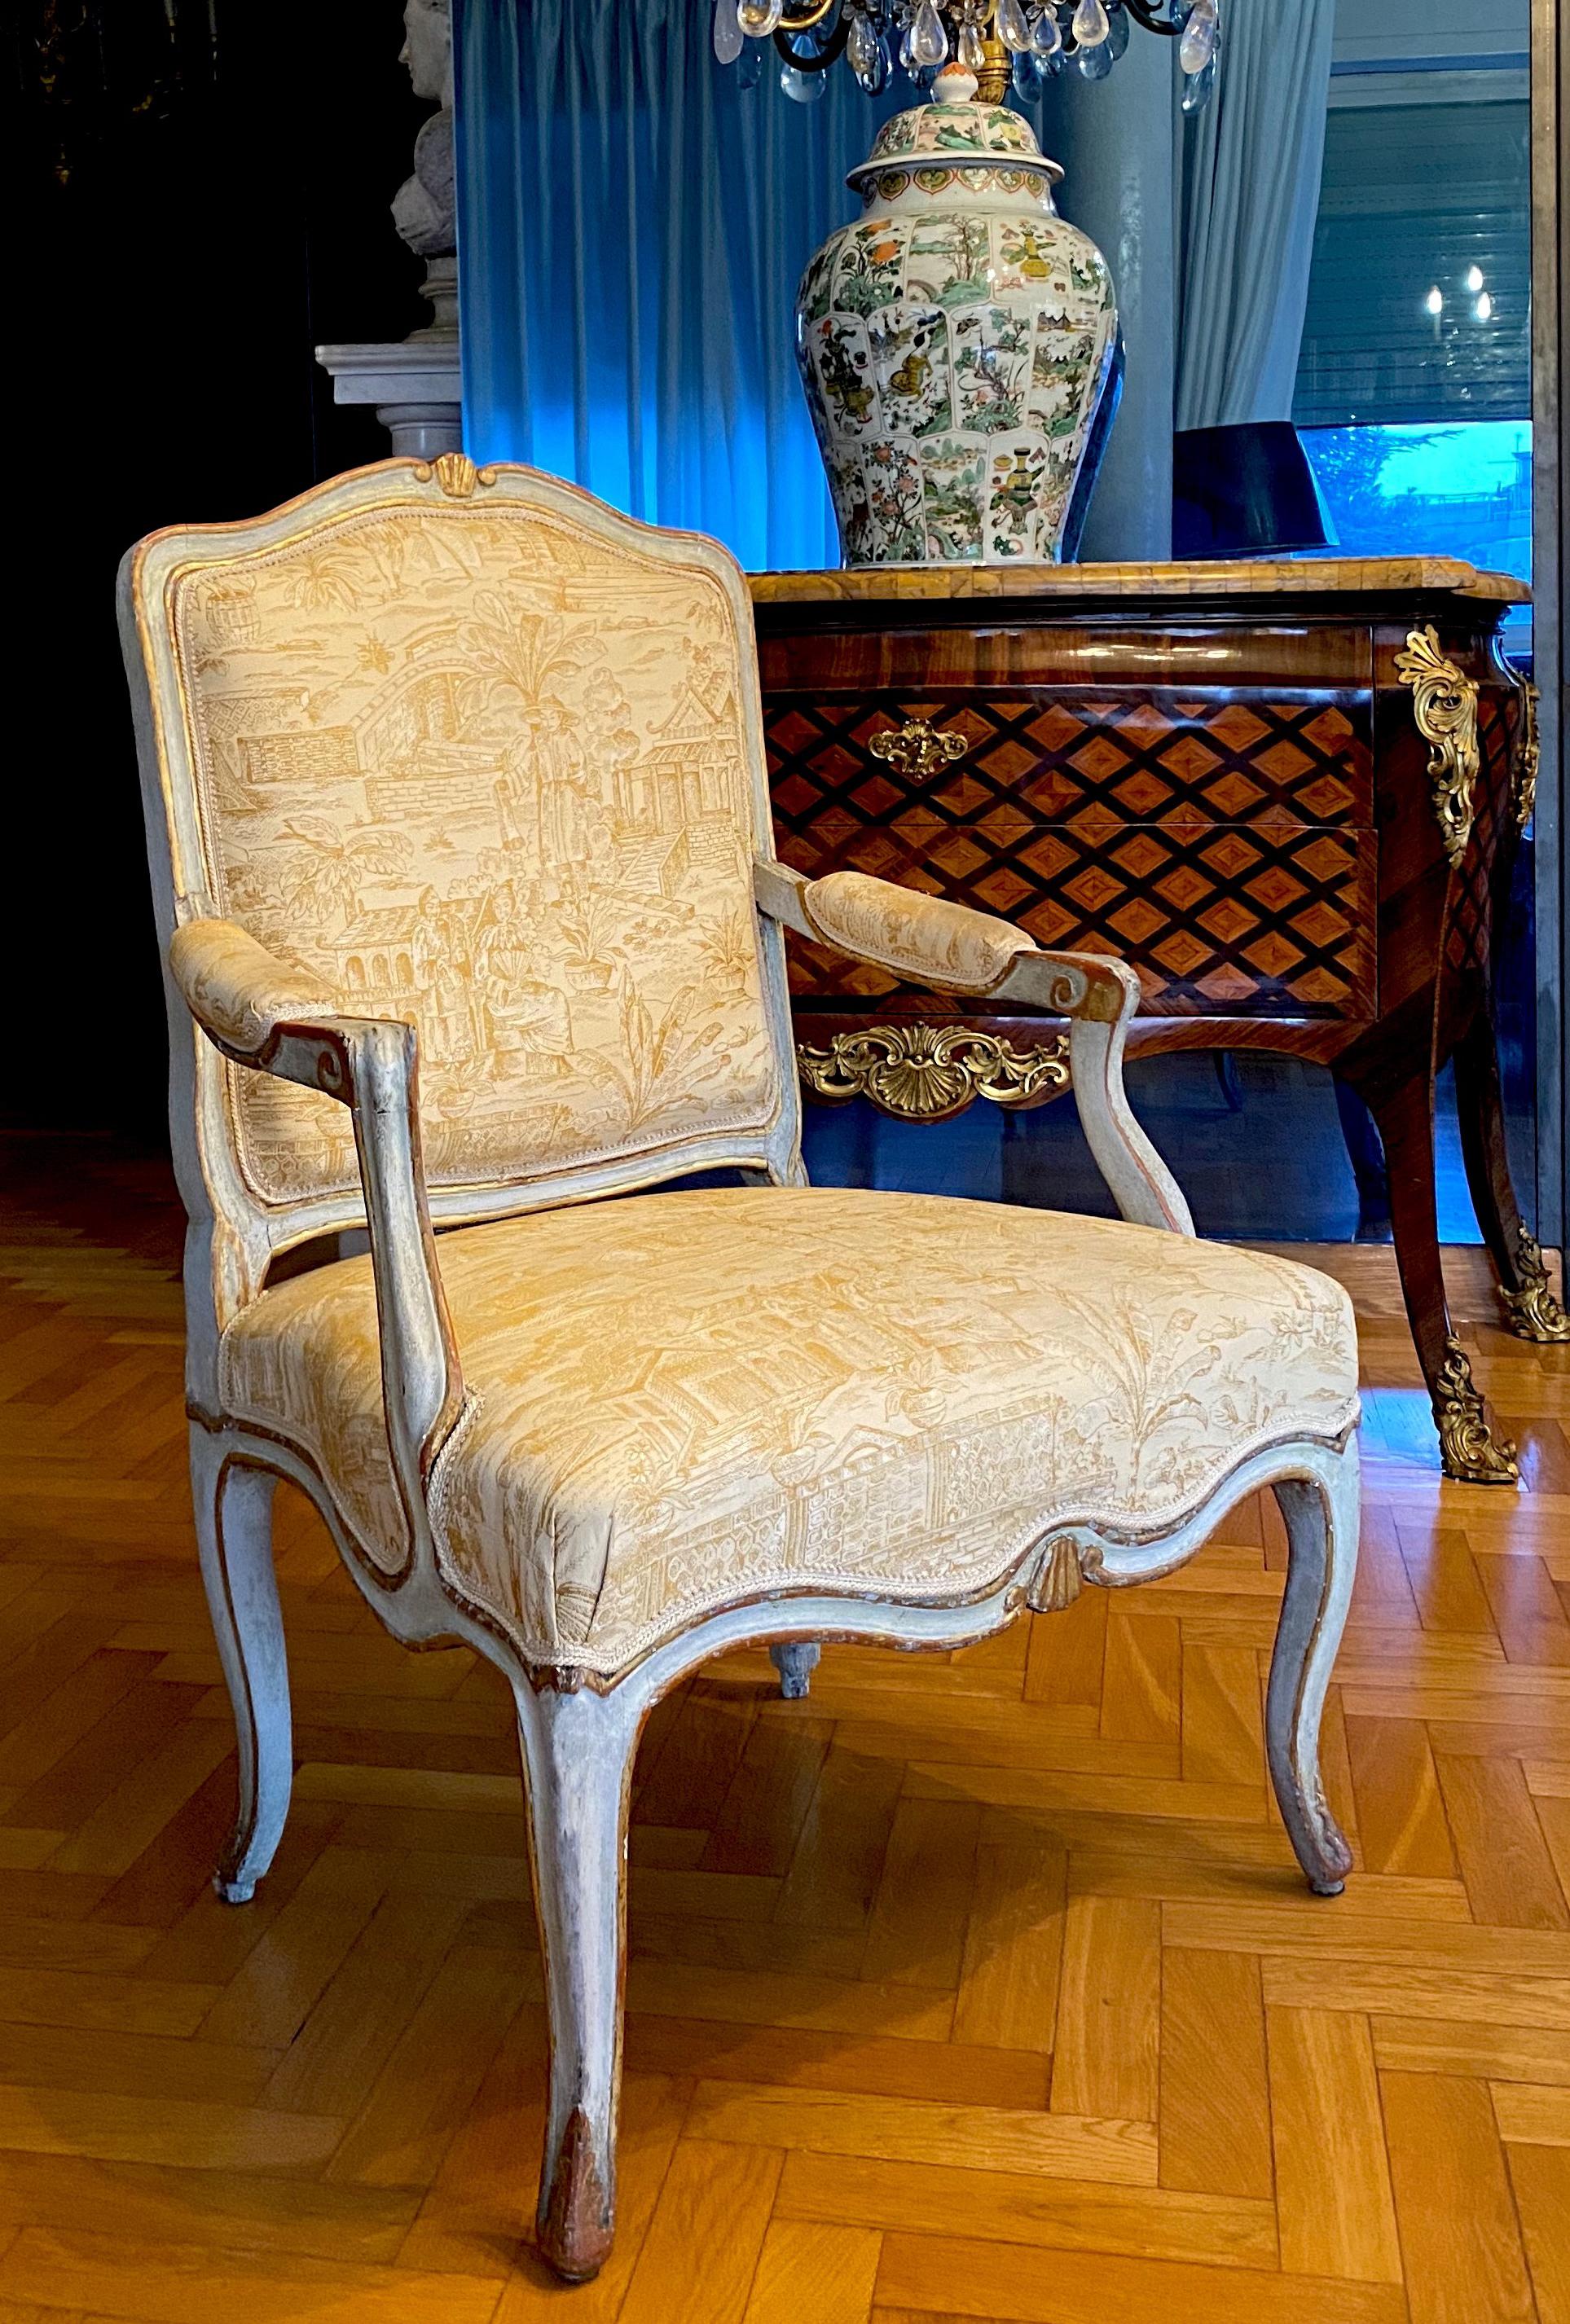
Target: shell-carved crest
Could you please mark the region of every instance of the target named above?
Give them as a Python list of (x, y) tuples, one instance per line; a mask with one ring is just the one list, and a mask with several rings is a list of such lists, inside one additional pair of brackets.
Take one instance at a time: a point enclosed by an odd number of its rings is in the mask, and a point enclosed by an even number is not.
[(449, 498), (466, 500), (473, 496), (477, 486), (491, 484), (494, 480), (494, 471), (489, 468), (478, 469), (466, 453), (447, 451), (431, 462), (420, 464), (415, 472), (417, 480), (421, 483), (435, 480), (442, 493)]
[(1428, 764), (1436, 815), (1446, 859), (1454, 867), (1462, 861), (1471, 833), (1474, 811), (1474, 795), (1481, 767), (1478, 736), (1478, 685), (1441, 652), (1436, 629), (1409, 632), (1406, 650), (1396, 658), (1396, 675), (1413, 690), (1416, 727), (1432, 747)]

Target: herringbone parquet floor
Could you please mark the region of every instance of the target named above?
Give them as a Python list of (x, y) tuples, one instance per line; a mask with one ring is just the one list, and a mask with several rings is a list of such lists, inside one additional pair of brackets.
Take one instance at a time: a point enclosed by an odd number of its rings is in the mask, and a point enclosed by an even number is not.
[(279, 1560), (296, 1676), (300, 1789), (279, 1865), (250, 1909), (219, 1905), (206, 1885), (232, 1798), (231, 1730), (196, 1578), (183, 1472), (177, 1222), (163, 1172), (95, 1149), (20, 1148), (8, 1167), (0, 1261), (0, 2324), (146, 2318), (166, 2324), (518, 2324), (547, 2313), (586, 2324), (1568, 2324), (1570, 2310), (1570, 1351), (1524, 1349), (1471, 1304), (1480, 1373), (1527, 1449), (1525, 1494), (1440, 1486), (1386, 1253), (1354, 1254), (1370, 1380), (1367, 1514), (1360, 1590), (1326, 1727), (1329, 1780), (1361, 1865), (1338, 1902), (1302, 1890), (1266, 1794), (1259, 1699), (1282, 1559), (1275, 1520), (1252, 1508), (1177, 1582), (1076, 1606), (949, 1660), (828, 1650), (808, 1703), (783, 1705), (761, 1655), (716, 1665), (660, 1714), (643, 1751), (635, 1832), (620, 2241), (602, 2279), (574, 2293), (549, 2282), (526, 2241), (540, 2126), (544, 2046), (510, 1711), (499, 1682), (461, 1651), (404, 1655), (364, 1611), (304, 1505), (283, 1502)]

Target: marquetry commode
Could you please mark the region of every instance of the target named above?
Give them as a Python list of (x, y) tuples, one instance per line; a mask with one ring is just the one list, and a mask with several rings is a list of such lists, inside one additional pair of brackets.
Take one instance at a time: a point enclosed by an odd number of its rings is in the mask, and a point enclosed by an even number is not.
[[(1365, 1099), (1384, 1137), (1402, 1286), (1449, 1474), (1475, 1481), (1513, 1480), (1515, 1454), (1491, 1423), (1447, 1312), (1436, 1235), (1433, 1115), (1435, 1073), (1453, 1056), (1469, 1180), (1513, 1330), (1531, 1340), (1570, 1338), (1509, 1182), (1492, 1019), (1492, 932), (1532, 799), (1537, 761), (1533, 692), (1501, 654), (1498, 624), (1525, 586), (1451, 559), (778, 573), (753, 576), (778, 847), (785, 861), (813, 875), (852, 867), (1009, 916), (1046, 945), (1112, 952), (1136, 967), (1145, 992), (1130, 1053), (1201, 1047), (1278, 1049), (1328, 1065)], [(1067, 1086), (1067, 1038), (1048, 1022), (956, 1005), (793, 938), (792, 984), (803, 1084), (826, 1102), (864, 1094), (893, 1115), (936, 1121), (983, 1097), (1009, 1106), (1042, 1103)]]

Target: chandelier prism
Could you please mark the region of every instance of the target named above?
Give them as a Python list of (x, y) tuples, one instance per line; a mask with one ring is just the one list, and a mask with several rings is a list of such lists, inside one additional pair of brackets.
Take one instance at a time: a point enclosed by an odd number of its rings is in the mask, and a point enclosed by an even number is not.
[(897, 67), (924, 88), (951, 60), (977, 77), (983, 103), (1000, 104), (1010, 88), (1026, 102), (1039, 95), (1045, 79), (1074, 66), (1086, 79), (1103, 79), (1128, 46), (1131, 25), (1175, 40), (1184, 84), (1183, 109), (1191, 113), (1205, 104), (1214, 86), (1221, 46), (1220, 0), (715, 0), (714, 48), (722, 65), (740, 58), (747, 42), (772, 41), (782, 60), (780, 78), (789, 93), (804, 101), (821, 93), (824, 74), (843, 57), (865, 93), (878, 95)]

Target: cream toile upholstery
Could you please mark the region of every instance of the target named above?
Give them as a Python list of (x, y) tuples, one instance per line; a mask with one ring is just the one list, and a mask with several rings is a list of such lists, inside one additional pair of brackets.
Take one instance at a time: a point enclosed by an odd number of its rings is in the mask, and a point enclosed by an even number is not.
[[(524, 1176), (669, 1142), (695, 1125), (762, 1129), (780, 1111), (780, 1077), (763, 1008), (759, 937), (744, 910), (758, 807), (734, 741), (740, 686), (735, 629), (721, 581), (703, 567), (673, 570), (532, 512), (497, 509), (481, 489), (455, 518), (420, 520), (371, 506), (246, 565), (182, 572), (171, 586), (170, 615), (191, 710), (211, 899), (361, 1012), (406, 1017), (420, 1032), (426, 1176), (437, 1186)], [(266, 1202), (358, 1185), (350, 1127), (334, 1104), (249, 1074), (231, 1084), (237, 1149), (246, 1183)], [(635, 595), (643, 610), (629, 634), (604, 614)]]
[[(411, 1022), (420, 1035), (423, 1164), (432, 1193), (530, 1185), (554, 1198), (569, 1178), (616, 1185), (654, 1156), (697, 1162), (716, 1140), (758, 1157), (794, 1113), (778, 1047), (779, 944), (752, 909), (752, 860), (771, 844), (744, 590), (734, 566), (707, 543), (584, 516), (597, 506), (567, 485), (519, 494), (507, 474), (448, 465), (441, 475), (392, 462), (255, 526), (153, 537), (137, 551), (138, 643), (147, 654), (177, 921), (199, 896), (203, 915), (237, 924), (343, 1010)], [(203, 1136), (232, 1165), (215, 1179), (220, 1212), (266, 1214), (286, 1241), (291, 1213), (353, 1214), (359, 1185), (352, 1125), (330, 1099), (222, 1064), (209, 1051), (194, 1063)]]
[[(1180, 1524), (1249, 1453), (1298, 1433), (1335, 1438), (1356, 1415), (1356, 1342), (1346, 1294), (1325, 1277), (1292, 1263), (1083, 1217), (861, 1189), (677, 1192), (470, 1230), (441, 1245), (443, 1281), (471, 1404), (438, 1462), (429, 1495), (438, 1561), (457, 1589), (503, 1628), (525, 1659), (612, 1674), (716, 1609), (777, 1592), (839, 1590), (939, 1602), (993, 1589), (1049, 1527), (1091, 1516), (1142, 1533)], [(224, 1407), (305, 1447), (371, 1557), (398, 1563), (405, 1534), (387, 1457), (370, 1261), (356, 1259), (279, 1285), (230, 1327), (223, 1349)]]
[[(824, 1637), (950, 1650), (1077, 1595), (1170, 1573), (1245, 1494), (1276, 1491), (1290, 1551), (1267, 1695), (1266, 1754), (1284, 1822), (1310, 1885), (1334, 1894), (1352, 1862), (1318, 1779), (1318, 1722), (1353, 1583), (1357, 1531), (1356, 1347), (1344, 1294), (1303, 1267), (1196, 1241), (1182, 1194), (1129, 1110), (1121, 1066), (1138, 980), (1118, 962), (1044, 951), (1003, 921), (851, 872), (809, 881), (774, 857), (749, 601), (739, 568), (716, 544), (636, 524), (552, 478), (450, 456), (362, 469), (254, 521), (155, 533), (126, 558), (120, 590), (168, 997), (175, 1161), (188, 1213), (186, 1376), (196, 1541), (237, 1729), (240, 1809), (216, 1883), (229, 1902), (248, 1900), (279, 1845), (293, 1777), (286, 1645), (272, 1562), (271, 1496), (282, 1478), (312, 1497), (366, 1601), (409, 1644), (466, 1643), (505, 1673), (516, 1703), (552, 2050), (538, 2244), (561, 2274), (594, 2274), (613, 2234), (628, 1800), (636, 1742), (651, 1707), (712, 1655), (762, 1644), (797, 1693)], [(941, 991), (1067, 1021), (1075, 1102), (1122, 1221), (805, 1185), (783, 945), (788, 929)]]

